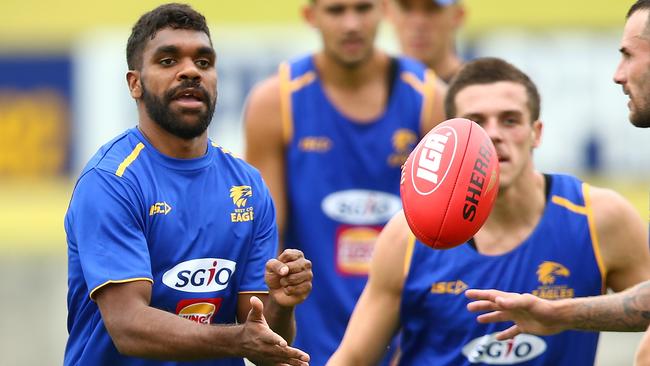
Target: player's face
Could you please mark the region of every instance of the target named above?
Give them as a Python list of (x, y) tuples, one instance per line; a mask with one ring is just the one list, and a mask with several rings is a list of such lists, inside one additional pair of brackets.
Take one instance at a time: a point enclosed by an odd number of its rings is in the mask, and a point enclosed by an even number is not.
[(389, 5), (389, 17), (393, 24), (403, 52), (409, 56), (429, 64), (435, 63), (443, 57), (447, 48), (453, 47), (455, 32), (462, 22), (463, 12), (459, 5), (441, 6), (430, 0), (390, 0)]
[(500, 175), (500, 186), (502, 190), (515, 184), (520, 177), (528, 170), (533, 170), (532, 150), (539, 145), (540, 141), (542, 125), (541, 121), (531, 122), (530, 112), (527, 104), (528, 98), (525, 87), (519, 83), (509, 82), (499, 82), (490, 84), (471, 85), (461, 90), (455, 97), (457, 116), (473, 120), (484, 128), (494, 144), (499, 159)]
[(370, 58), (372, 54), (379, 23), (382, 17), (382, 4), (380, 0), (317, 0), (305, 9), (305, 17), (320, 33), (325, 54), (340, 64), (347, 67), (355, 67), (362, 64)]
[(200, 31), (166, 28), (159, 31), (146, 45), (143, 54), (143, 65), (140, 71), (141, 100), (144, 104), (149, 117), (166, 131), (184, 139), (191, 139), (204, 133), (211, 121), (216, 103), (217, 91), (216, 55), (207, 35)]
[(621, 56), (621, 60), (614, 75), (614, 81), (622, 86), (624, 92), (629, 98), (628, 106), (629, 110), (629, 119), (636, 127), (650, 127), (650, 31), (646, 30), (646, 24), (649, 14), (647, 10), (635, 12), (628, 20), (624, 28), (620, 50)]

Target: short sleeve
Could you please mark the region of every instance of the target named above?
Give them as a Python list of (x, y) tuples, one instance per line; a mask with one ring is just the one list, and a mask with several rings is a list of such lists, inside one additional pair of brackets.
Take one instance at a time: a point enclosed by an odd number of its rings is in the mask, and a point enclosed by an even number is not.
[(275, 214), (275, 208), (270, 194), (265, 184), (261, 182), (258, 187), (260, 198), (258, 207), (254, 208), (255, 218), (254, 216), (255, 228), (253, 242), (250, 248), (248, 259), (239, 292), (267, 292), (268, 288), (264, 280), (265, 266), (268, 260), (276, 257), (279, 240)]
[(119, 283), (143, 280), (152, 281), (151, 266), (148, 247), (143, 228), (144, 224), (139, 213), (139, 200), (133, 189), (121, 178), (100, 170), (91, 170), (81, 178), (75, 188), (66, 219), (66, 231), (70, 245), (76, 247), (85, 282), (91, 298), (96, 290), (110, 283)]

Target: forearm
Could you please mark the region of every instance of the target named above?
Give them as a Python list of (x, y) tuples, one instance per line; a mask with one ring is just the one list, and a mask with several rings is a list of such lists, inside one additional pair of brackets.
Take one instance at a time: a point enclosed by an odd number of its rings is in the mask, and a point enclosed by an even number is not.
[(598, 331), (644, 331), (650, 322), (650, 281), (646, 281), (620, 293), (593, 297), (580, 298), (569, 300), (562, 300), (558, 302), (558, 313), (562, 320), (570, 324), (567, 328)]
[(212, 326), (195, 323), (172, 314), (150, 307), (145, 307), (134, 313), (132, 319), (123, 322), (119, 325), (111, 326), (109, 332), (120, 353), (135, 357), (183, 361), (200, 359), (234, 357), (243, 357), (243, 351), (238, 342), (243, 326), (226, 325)]
[(269, 326), (272, 330), (283, 338), (290, 344), (292, 343), (295, 337), (296, 331), (294, 312), (294, 307), (289, 305), (289, 307), (280, 305), (271, 297), (269, 297), (264, 309), (264, 314)]

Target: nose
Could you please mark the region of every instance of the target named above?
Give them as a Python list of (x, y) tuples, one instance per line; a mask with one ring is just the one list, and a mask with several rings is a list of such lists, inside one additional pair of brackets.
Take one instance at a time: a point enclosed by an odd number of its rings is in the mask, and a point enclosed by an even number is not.
[(491, 118), (483, 122), (481, 126), (486, 132), (489, 137), (490, 137), (491, 141), (495, 144), (502, 141), (502, 135), (501, 131), (500, 126), (496, 118)]
[(201, 74), (198, 67), (194, 62), (194, 60), (190, 59), (184, 59), (178, 72), (177, 77), (179, 81), (187, 80), (198, 81), (201, 79)]
[(360, 16), (353, 11), (349, 11), (344, 14), (343, 24), (346, 31), (355, 31), (359, 29), (360, 27), (361, 21)]
[(626, 77), (625, 75), (623, 61), (621, 61), (618, 65), (613, 76), (613, 80), (616, 84), (623, 85), (626, 81)]

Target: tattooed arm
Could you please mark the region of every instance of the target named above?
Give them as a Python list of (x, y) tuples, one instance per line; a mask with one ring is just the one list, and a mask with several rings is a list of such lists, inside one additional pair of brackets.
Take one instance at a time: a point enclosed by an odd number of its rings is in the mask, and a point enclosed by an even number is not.
[(511, 338), (521, 333), (544, 335), (554, 334), (569, 329), (576, 329), (598, 331), (644, 331), (650, 323), (650, 281), (645, 281), (620, 293), (597, 296), (553, 301), (545, 300), (529, 294), (508, 293), (496, 290), (466, 290), (466, 296), (474, 301), (468, 304), (468, 310), (475, 312), (488, 312), (477, 317), (478, 322), (485, 323), (511, 321), (516, 324), (498, 334), (497, 338), (501, 340)]

